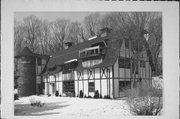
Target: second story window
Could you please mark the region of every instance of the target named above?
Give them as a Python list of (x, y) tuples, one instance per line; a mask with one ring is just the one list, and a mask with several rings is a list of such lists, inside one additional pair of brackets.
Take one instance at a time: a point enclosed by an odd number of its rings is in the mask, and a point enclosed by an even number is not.
[(94, 82), (89, 82), (88, 84), (88, 88), (89, 92), (94, 92), (95, 90), (95, 86)]
[(87, 57), (99, 55), (100, 51), (100, 47), (99, 46), (96, 46), (92, 47), (86, 48), (80, 51), (79, 50), (79, 54), (80, 58), (86, 58)]

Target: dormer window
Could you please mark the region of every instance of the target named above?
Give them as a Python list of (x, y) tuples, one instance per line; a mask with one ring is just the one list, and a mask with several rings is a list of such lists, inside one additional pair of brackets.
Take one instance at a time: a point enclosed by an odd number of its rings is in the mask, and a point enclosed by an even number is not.
[(96, 46), (92, 47), (86, 48), (80, 51), (79, 50), (79, 54), (80, 58), (85, 58), (93, 56), (96, 56), (100, 54), (100, 47), (99, 46)]

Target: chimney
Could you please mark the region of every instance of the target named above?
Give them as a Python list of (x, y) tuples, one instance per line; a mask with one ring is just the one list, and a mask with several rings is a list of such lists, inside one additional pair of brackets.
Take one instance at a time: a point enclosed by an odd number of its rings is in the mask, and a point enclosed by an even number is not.
[(73, 44), (73, 42), (66, 42), (65, 45), (65, 49), (66, 49), (70, 48)]
[(107, 27), (103, 28), (102, 27), (100, 37), (104, 37), (108, 36), (111, 32), (112, 29), (111, 29)]

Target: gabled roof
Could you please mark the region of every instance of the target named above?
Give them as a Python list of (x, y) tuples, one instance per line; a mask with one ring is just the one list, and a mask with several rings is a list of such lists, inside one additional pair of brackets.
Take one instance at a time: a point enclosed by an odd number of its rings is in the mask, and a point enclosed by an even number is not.
[(49, 68), (56, 66), (61, 65), (65, 62), (73, 59), (79, 59), (79, 50), (81, 50), (85, 48), (89, 47), (94, 44), (101, 42), (105, 40), (108, 40), (109, 38), (110, 37), (105, 37), (103, 38), (96, 38), (91, 40), (85, 41), (76, 45), (73, 46), (65, 50), (63, 50), (53, 54), (50, 59), (47, 66)]
[(30, 56), (35, 56), (35, 54), (27, 47), (25, 47), (20, 53), (15, 56), (15, 57), (19, 58), (17, 57)]
[(45, 59), (49, 58), (49, 55), (36, 54), (31, 51), (28, 47), (25, 47), (20, 53), (15, 56), (17, 58), (25, 56), (28, 56), (42, 58), (47, 58)]
[[(79, 50), (81, 50), (88, 47), (92, 46), (94, 44), (104, 41), (107, 43), (107, 51), (105, 56), (103, 62), (98, 65), (93, 66), (96, 67), (103, 67), (112, 66), (115, 62), (117, 58), (118, 54), (116, 49), (120, 47), (122, 43), (123, 40), (117, 39), (118, 40), (113, 40), (111, 37), (107, 36), (106, 37), (100, 38), (101, 37), (97, 38), (91, 40), (85, 41), (82, 43), (80, 43), (71, 47), (68, 49), (60, 51), (52, 55), (47, 65), (47, 68), (50, 68), (63, 65), (64, 63), (65, 62), (73, 59), (77, 59), (79, 63), (76, 69), (76, 70), (80, 70), (84, 69), (84, 67), (82, 67), (81, 59), (80, 61), (79, 57)], [(90, 68), (92, 68), (91, 66)]]

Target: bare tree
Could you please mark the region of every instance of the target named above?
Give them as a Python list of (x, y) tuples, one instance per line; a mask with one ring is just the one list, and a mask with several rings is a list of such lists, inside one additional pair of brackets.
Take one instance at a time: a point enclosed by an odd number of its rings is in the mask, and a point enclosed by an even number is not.
[(153, 60), (155, 67), (155, 74), (153, 75), (161, 75), (162, 73), (162, 59), (159, 59), (159, 56), (162, 55), (162, 17), (158, 17), (160, 18), (157, 18), (151, 21), (149, 25), (150, 39), (148, 42), (149, 43), (153, 58)]
[(87, 33), (88, 36), (91, 37), (97, 35), (100, 27), (100, 14), (98, 13), (91, 13), (90, 15), (84, 18), (84, 22)]
[(18, 54), (22, 49), (25, 42), (25, 38), (24, 40), (25, 34), (24, 27), (21, 22), (18, 22), (15, 18), (14, 25), (14, 54)]
[[(132, 56), (136, 59), (138, 59), (139, 55), (139, 53), (146, 49), (148, 56), (148, 57), (150, 61), (150, 64), (154, 72), (155, 70), (155, 66), (154, 62), (155, 62), (153, 57), (154, 53), (152, 50), (151, 45), (153, 44), (149, 44), (149, 42), (151, 39), (150, 37), (148, 42), (145, 38), (144, 35), (148, 32), (149, 34), (153, 34), (151, 32), (157, 33), (156, 36), (160, 33), (161, 29), (162, 26), (160, 26), (162, 23), (154, 21), (155, 22), (151, 23), (153, 20), (160, 16), (160, 13), (150, 12), (123, 12), (121, 13), (110, 13), (106, 14), (101, 23), (102, 26), (110, 27), (113, 28), (114, 35), (118, 35), (116, 36), (119, 37), (127, 39), (129, 39), (125, 41), (131, 42), (131, 49), (134, 55)], [(157, 27), (158, 27), (159, 32), (156, 32), (157, 29), (155, 27), (153, 30), (152, 26)], [(155, 23), (159, 24), (159, 26), (155, 25), (155, 26), (152, 24)], [(162, 46), (161, 45), (160, 41), (158, 46)], [(135, 68), (135, 73), (137, 69), (138, 68)], [(159, 49), (160, 47), (157, 47), (158, 50)], [(149, 28), (150, 28), (152, 29), (150, 31)], [(158, 51), (157, 49), (155, 52)], [(158, 37), (160, 37), (159, 35)]]
[(56, 21), (52, 23), (51, 28), (52, 35), (53, 39), (53, 41), (50, 41), (52, 45), (50, 46), (51, 48), (49, 49), (56, 51), (64, 49), (64, 42), (67, 38), (69, 33), (68, 34), (69, 29), (69, 25), (70, 21), (65, 19), (57, 19)]
[(84, 30), (81, 23), (79, 22), (71, 22), (69, 29), (69, 37), (68, 37), (70, 40), (76, 44), (80, 42), (82, 42), (86, 40), (86, 38)]
[(41, 22), (37, 17), (32, 15), (33, 16), (29, 16), (24, 19), (24, 25), (25, 37), (26, 43), (32, 51), (33, 52), (39, 52), (37, 51), (38, 47), (38, 41), (39, 33)]
[(40, 45), (39, 49), (40, 48), (39, 50), (41, 54), (47, 54), (49, 51), (49, 41), (51, 37), (50, 30), (50, 23), (46, 20), (42, 21), (41, 20), (40, 28), (38, 32), (38, 37), (39, 35), (38, 41), (39, 39), (39, 47)]
[[(130, 17), (131, 19), (131, 23), (134, 27), (137, 34), (137, 40), (133, 40), (136, 42), (137, 42), (137, 51), (142, 51), (144, 47), (147, 52), (147, 53), (153, 73), (157, 71), (156, 69), (157, 65), (156, 66), (157, 62), (156, 58), (158, 57), (157, 55), (160, 50), (162, 43), (162, 24), (161, 20), (154, 20), (158, 18), (162, 19), (161, 18), (160, 13), (144, 12), (135, 12), (137, 13), (132, 13)], [(149, 39), (147, 42), (144, 36), (145, 32), (147, 33), (146, 31), (148, 31), (148, 35), (149, 33), (151, 36), (153, 35), (158, 39), (156, 43), (156, 48), (151, 44), (149, 42), (153, 41), (152, 37), (149, 37)], [(153, 51), (154, 50), (156, 51)], [(162, 70), (162, 67), (161, 68)]]

